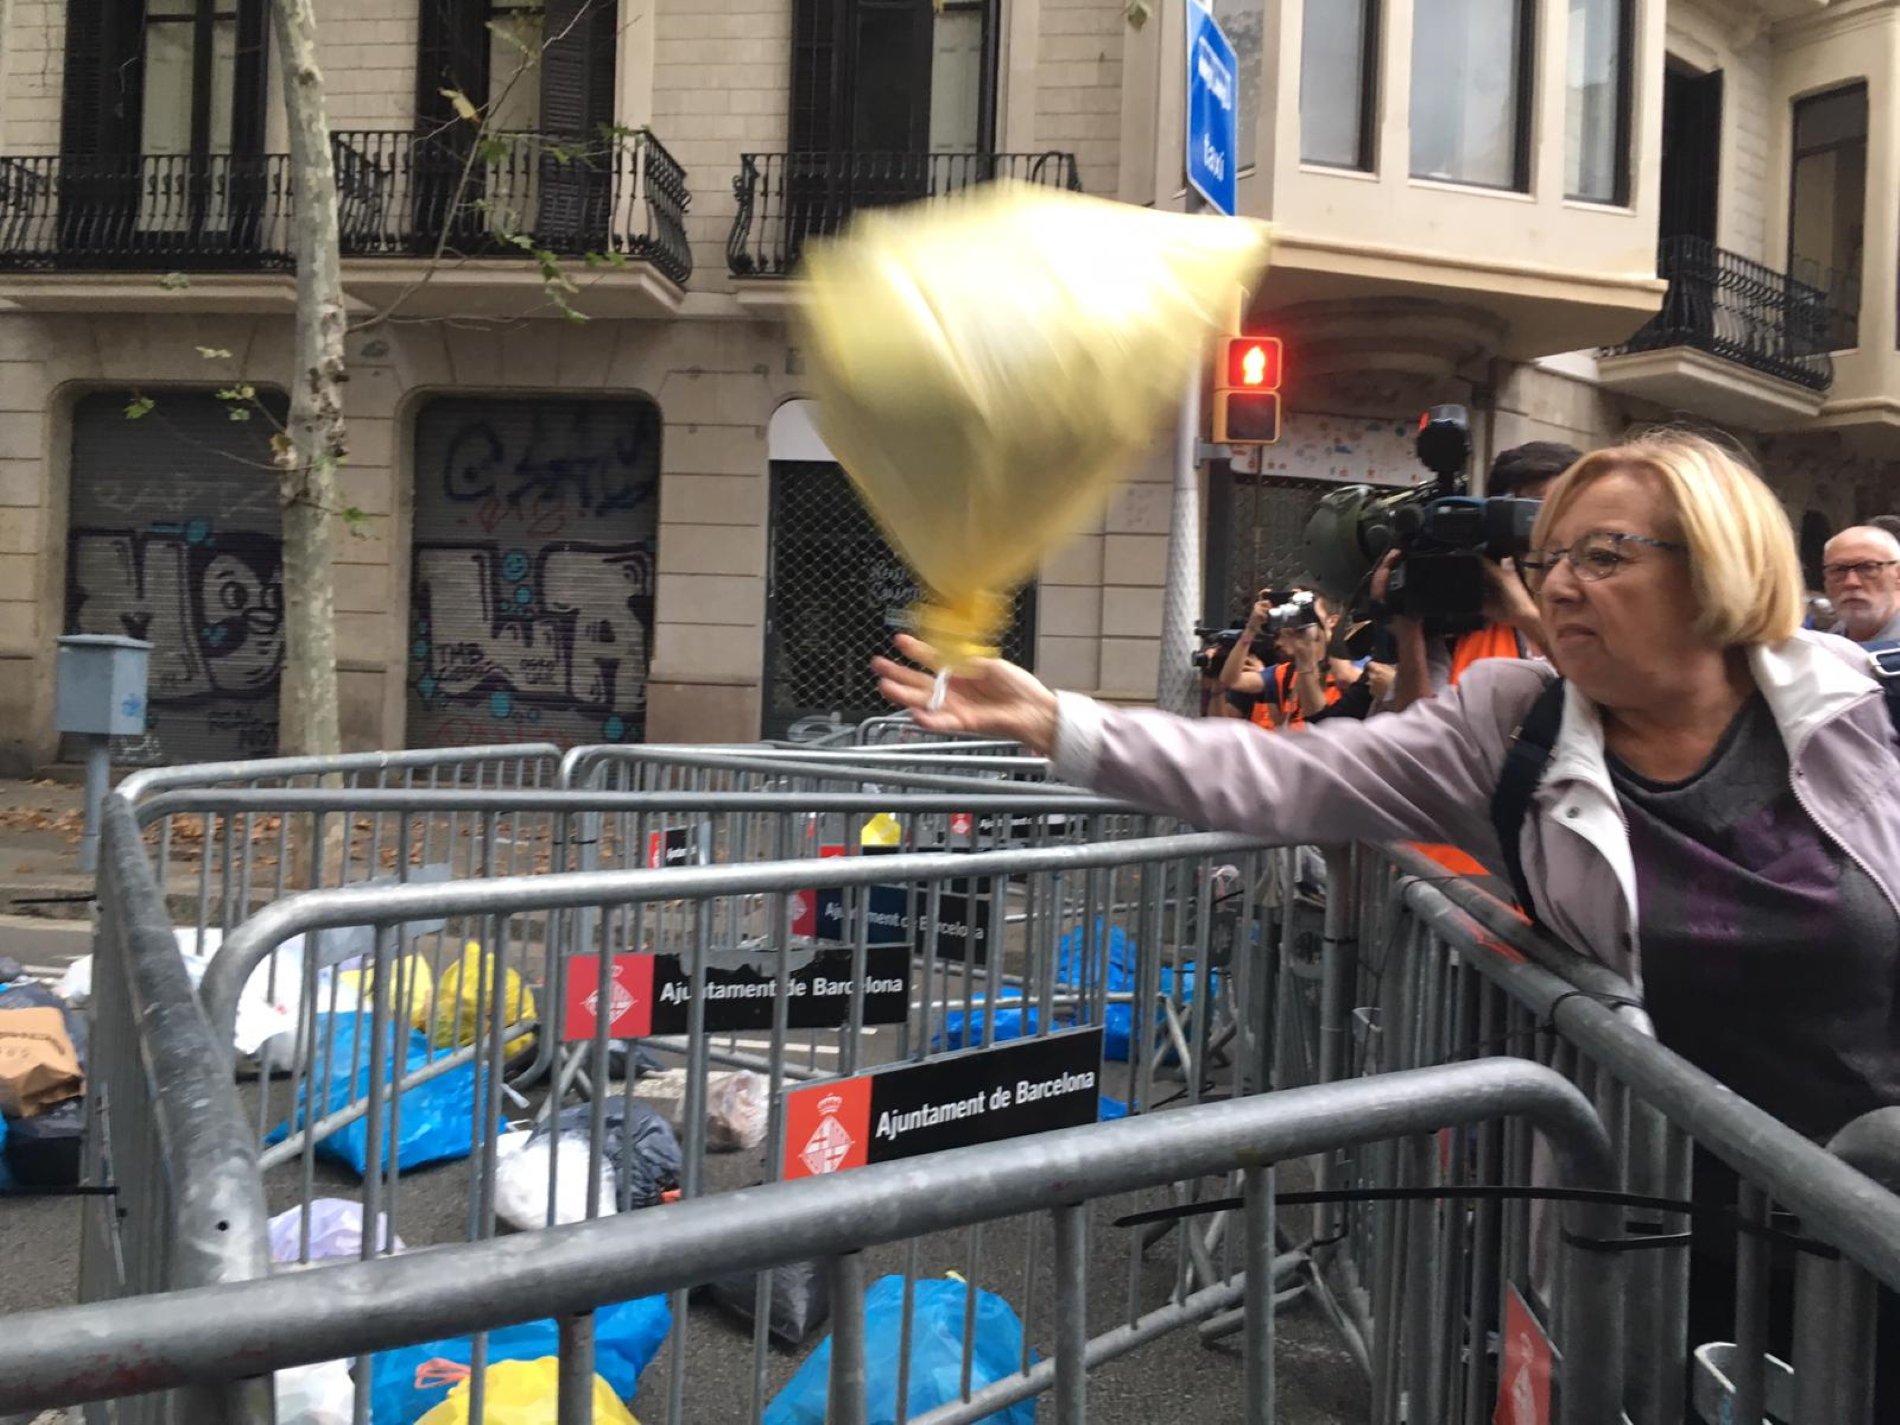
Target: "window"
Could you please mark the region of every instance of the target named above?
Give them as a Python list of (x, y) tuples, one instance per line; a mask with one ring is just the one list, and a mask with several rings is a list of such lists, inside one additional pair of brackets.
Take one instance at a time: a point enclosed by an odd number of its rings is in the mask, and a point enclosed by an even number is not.
[[(141, 149), (147, 155), (229, 154), (232, 150), (232, 123), (238, 40), (236, 11), (197, 0), (151, 0), (145, 11), (143, 91), (141, 109)], [(196, 109), (201, 87), (208, 105), (201, 115)], [(198, 77), (202, 69), (210, 83), (201, 86)]]
[(1789, 274), (1826, 294), (1830, 308), (1830, 342), (1835, 351), (1858, 346), (1858, 319), (1864, 236), (1868, 125), (1868, 91), (1864, 81), (1795, 102), (1793, 116)]
[(1374, 166), (1373, 142), (1378, 24), (1377, 0), (1311, 0), (1304, 9), (1301, 63), (1301, 156), (1305, 162), (1370, 171)]
[(1412, 61), (1411, 170), (1414, 177), (1504, 189), (1528, 189), (1528, 139), (1533, 25), (1531, 0), (1415, 0)]
[[(1263, 82), (1263, 38), (1265, 7), (1261, 0), (1212, 0), (1212, 13), (1235, 50), (1237, 74), (1236, 123), (1237, 127), (1236, 164), (1238, 172), (1243, 173), (1256, 167), (1256, 139)], [(1325, 0), (1329, 7), (1343, 0)]]
[(540, 124), (541, 58), (545, 36), (545, 11), (539, 0), (491, 0), (488, 9), (490, 130), (502, 133), (523, 133), (535, 131)]
[(1569, 0), (1568, 68), (1566, 98), (1566, 195), (1576, 200), (1619, 205), (1628, 202), (1628, 162), (1631, 96), (1630, 46), (1633, 29), (1632, 0)]

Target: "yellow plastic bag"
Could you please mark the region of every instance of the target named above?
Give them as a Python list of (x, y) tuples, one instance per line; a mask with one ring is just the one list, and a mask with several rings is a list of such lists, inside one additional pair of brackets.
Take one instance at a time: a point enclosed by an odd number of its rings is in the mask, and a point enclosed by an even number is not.
[(1170, 214), (1014, 182), (998, 182), (957, 198), (863, 214), (842, 239), (811, 246), (806, 259), (807, 293), (801, 312), (808, 378), (819, 403), (818, 429), (928, 593), (914, 626), (953, 665), (992, 646), (1009, 613), (1009, 593), (1033, 572), (1043, 555), (1096, 511), (1177, 407), (1214, 327), (1232, 319), (1240, 287), (1266, 265), (1268, 230), (1253, 221)]
[[(403, 999), (401, 1004), (393, 1006), (393, 1011), (413, 1023), (426, 1020), (433, 991), (434, 979), (427, 961), (421, 954), (411, 954), (392, 958), (392, 980)], [(365, 958), (362, 969), (336, 971), (336, 981), (342, 988), (354, 991), (366, 1007), (373, 1003), (372, 996), (377, 982), (374, 964)], [(321, 997), (319, 1008), (327, 1007), (327, 997)]]
[[(483, 1425), (558, 1425), (558, 1360), (553, 1356), (533, 1360), (503, 1362), (486, 1368)], [(469, 1425), (469, 1385), (466, 1379), (452, 1388), (450, 1395), (423, 1415), (416, 1425)], [(607, 1382), (596, 1374), (593, 1383), (593, 1418), (597, 1425), (639, 1425), (635, 1417), (615, 1395)]]
[[(433, 1026), (429, 1024), (426, 1000), (413, 1020), (417, 1028), (429, 1028), (431, 1047), (439, 1049), (471, 1044), (489, 1023), (496, 968), (477, 941), (468, 941), (459, 961), (444, 968), (440, 977), (440, 993), (435, 1003)], [(503, 988), (503, 1012), (506, 1024), (517, 1024), (535, 1017), (534, 998), (519, 974), (512, 967), (506, 971)], [(510, 1037), (510, 1052), (532, 1045), (533, 1034), (525, 1032)]]

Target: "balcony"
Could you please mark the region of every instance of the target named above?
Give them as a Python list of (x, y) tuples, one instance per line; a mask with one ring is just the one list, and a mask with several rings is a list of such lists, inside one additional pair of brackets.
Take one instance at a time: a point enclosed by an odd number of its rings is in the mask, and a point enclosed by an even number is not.
[[(1076, 191), (1081, 188), (1073, 153), (1014, 154), (841, 152), (742, 154), (740, 172), (733, 181), (737, 205), (728, 245), (728, 269), (736, 279), (782, 279), (793, 273), (807, 239), (836, 233), (858, 210), (949, 196), (984, 182), (1005, 178)], [(782, 302), (782, 294), (753, 293), (752, 304)]]
[(1758, 429), (1772, 429), (1810, 422), (1820, 411), (1834, 375), (1831, 347), (1840, 322), (1824, 291), (1697, 238), (1665, 238), (1658, 253), (1658, 275), (1669, 283), (1660, 311), (1629, 340), (1598, 353), (1601, 384), (1673, 409)]
[[(397, 131), (340, 131), (332, 134), (346, 287), (359, 299), (378, 303), (393, 291), (412, 292), (405, 311), (460, 310), (473, 293), (541, 289), (546, 276), (530, 254), (539, 251), (609, 269), (598, 289), (610, 313), (672, 307), (692, 271), (686, 230), (687, 176), (658, 140), (642, 130), (606, 141), (576, 142), (529, 134), (495, 135), (472, 147)], [(0, 157), (0, 274), (33, 274), (0, 280), (0, 292), (25, 307), (85, 306), (102, 273), (279, 274), (290, 270), (295, 197), (289, 156)], [(432, 261), (428, 292), (415, 293), (418, 259)], [(218, 284), (193, 284), (203, 298), (215, 301)], [(271, 283), (287, 303), (288, 282), (277, 276)], [(228, 290), (257, 292), (257, 281)]]

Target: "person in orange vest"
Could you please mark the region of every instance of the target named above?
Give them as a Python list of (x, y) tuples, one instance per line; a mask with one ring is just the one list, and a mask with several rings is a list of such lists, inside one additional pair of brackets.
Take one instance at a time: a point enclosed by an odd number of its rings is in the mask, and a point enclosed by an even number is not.
[(1250, 717), (1260, 727), (1297, 729), (1339, 702), (1343, 692), (1358, 681), (1362, 670), (1349, 659), (1321, 657), (1339, 616), (1320, 594), (1309, 594), (1317, 621), (1311, 625), (1282, 627), (1274, 636), (1274, 649), (1280, 660), (1266, 667), (1249, 655), (1255, 642), (1267, 625), (1274, 608), (1268, 591), (1262, 590), (1243, 632), (1222, 668), (1221, 681), (1230, 696), (1255, 698)]
[[(1428, 638), (1419, 619), (1395, 616), (1389, 621), (1398, 656), (1397, 672), (1388, 708), (1395, 712), (1458, 683), (1471, 664), (1488, 658), (1524, 658), (1548, 646), (1536, 604), (1513, 567), (1486, 562), (1485, 570), (1490, 588), (1485, 624), (1474, 631), (1442, 638)], [(1558, 477), (1581, 457), (1579, 450), (1561, 443), (1539, 441), (1517, 446), (1500, 453), (1493, 462), (1485, 493), (1540, 500)], [(1382, 600), (1390, 572), (1398, 557), (1395, 551), (1384, 558), (1370, 585), (1373, 598)]]

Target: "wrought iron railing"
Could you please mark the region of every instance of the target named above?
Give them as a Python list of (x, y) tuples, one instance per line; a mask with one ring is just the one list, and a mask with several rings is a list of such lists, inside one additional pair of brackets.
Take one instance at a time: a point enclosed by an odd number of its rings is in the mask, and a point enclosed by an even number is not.
[(1681, 346), (1702, 350), (1749, 368), (1820, 391), (1832, 385), (1834, 340), (1839, 324), (1826, 292), (1695, 237), (1671, 237), (1661, 242), (1657, 274), (1669, 283), (1659, 314), (1625, 343), (1602, 350), (1605, 357)]
[(684, 282), (692, 269), (684, 216), (689, 200), (684, 171), (655, 137), (643, 130), (603, 139), (567, 140), (530, 133), (493, 134), (474, 141), (455, 135), (428, 137), (397, 131), (347, 131), (334, 134), (344, 255), (499, 255), (529, 247), (567, 256), (588, 254), (649, 262), (676, 282)]
[[(345, 256), (498, 255), (531, 249), (648, 262), (675, 281), (684, 283), (692, 268), (684, 217), (689, 199), (685, 173), (656, 138), (642, 130), (606, 139), (568, 142), (532, 134), (493, 135), (474, 143), (421, 138), (402, 131), (344, 131), (333, 135)], [(287, 155), (0, 157), (0, 268), (247, 270), (290, 266), (293, 195)]]
[(1073, 153), (1049, 152), (1032, 154), (916, 153), (742, 153), (740, 172), (733, 180), (737, 206), (728, 246), (729, 270), (738, 277), (780, 277), (795, 268), (805, 239), (836, 232), (857, 210), (949, 195), (1003, 177), (1079, 191), (1081, 186)]
[(281, 155), (243, 156), (131, 155), (71, 157), (49, 156), (0, 158), (0, 267), (62, 269), (254, 269), (289, 265), (289, 159)]

